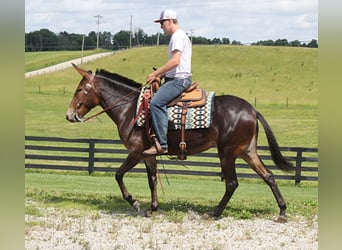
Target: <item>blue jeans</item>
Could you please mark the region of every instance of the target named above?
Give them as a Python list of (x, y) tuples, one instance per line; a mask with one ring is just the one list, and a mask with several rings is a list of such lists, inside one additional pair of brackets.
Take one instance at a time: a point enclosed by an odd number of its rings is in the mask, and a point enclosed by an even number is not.
[(150, 108), (152, 120), (154, 131), (159, 142), (162, 148), (168, 148), (167, 139), (168, 123), (168, 119), (167, 104), (191, 86), (192, 82), (192, 78), (173, 78), (173, 79), (165, 82), (158, 90), (152, 99), (150, 103)]

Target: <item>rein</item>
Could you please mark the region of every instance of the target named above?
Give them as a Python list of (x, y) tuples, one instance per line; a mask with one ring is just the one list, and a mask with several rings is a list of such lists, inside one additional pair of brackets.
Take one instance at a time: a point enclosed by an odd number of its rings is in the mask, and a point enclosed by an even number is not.
[(122, 101), (126, 98), (137, 92), (139, 92), (137, 91), (143, 87), (141, 87), (136, 90), (132, 91), (128, 94), (120, 98), (116, 101), (104, 109), (97, 113), (91, 116), (84, 119), (83, 121), (85, 122), (100, 115), (101, 114), (115, 107), (118, 103)]
[[(143, 86), (142, 86), (137, 89), (132, 91), (126, 95), (120, 98), (110, 105), (99, 112), (84, 119), (83, 122), (85, 122), (96, 117), (105, 112), (113, 108), (119, 103), (124, 100), (128, 97), (141, 90)], [(94, 84), (92, 84), (93, 88), (94, 90)], [(107, 79), (111, 81), (113, 80), (109, 79)], [(96, 93), (96, 90), (95, 91)]]

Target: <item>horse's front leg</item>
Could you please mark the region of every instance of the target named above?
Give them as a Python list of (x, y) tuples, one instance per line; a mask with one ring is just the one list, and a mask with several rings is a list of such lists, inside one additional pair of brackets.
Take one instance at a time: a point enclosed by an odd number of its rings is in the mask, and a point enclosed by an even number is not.
[[(145, 164), (147, 172), (149, 186), (151, 191), (151, 212), (159, 210), (158, 209), (158, 205), (157, 186), (157, 166), (156, 157), (150, 157), (145, 159)], [(146, 216), (150, 216), (151, 214), (152, 213), (146, 212)]]
[(118, 170), (116, 172), (115, 177), (121, 191), (123, 198), (130, 203), (130, 205), (134, 207), (139, 213), (140, 209), (140, 203), (136, 200), (134, 200), (129, 192), (128, 192), (126, 187), (123, 181), (124, 174), (134, 167), (135, 166), (140, 162), (142, 158), (142, 154), (134, 151), (129, 153), (129, 154)]

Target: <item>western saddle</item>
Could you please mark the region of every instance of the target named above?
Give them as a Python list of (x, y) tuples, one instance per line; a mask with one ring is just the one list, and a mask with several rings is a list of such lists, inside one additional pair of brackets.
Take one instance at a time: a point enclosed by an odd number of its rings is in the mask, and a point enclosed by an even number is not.
[[(187, 146), (185, 140), (185, 129), (186, 115), (189, 107), (190, 108), (206, 105), (206, 92), (204, 89), (198, 88), (198, 83), (194, 82), (187, 90), (170, 102), (167, 106), (169, 107), (177, 105), (182, 108), (181, 121), (181, 139), (179, 145), (179, 150), (177, 158), (181, 160), (186, 160), (187, 156)], [(158, 90), (160, 85), (160, 77), (150, 84), (150, 86), (145, 88), (143, 95), (143, 101), (138, 111), (137, 118), (144, 109), (145, 116), (145, 127), (147, 132), (153, 140), (158, 151), (161, 149), (160, 145), (155, 135), (151, 130), (148, 114), (149, 114), (149, 103), (150, 101)]]

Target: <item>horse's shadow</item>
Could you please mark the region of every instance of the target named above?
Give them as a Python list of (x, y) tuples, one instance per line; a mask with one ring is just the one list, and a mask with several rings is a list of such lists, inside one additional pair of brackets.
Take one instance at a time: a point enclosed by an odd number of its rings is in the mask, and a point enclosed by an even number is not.
[[(132, 207), (120, 196), (107, 196), (95, 197), (97, 196), (89, 197), (76, 196), (72, 197), (62, 197), (55, 195), (51, 195), (43, 201), (48, 205), (66, 207), (62, 205), (71, 203), (78, 204), (77, 206), (89, 209), (89, 211), (94, 210), (98, 210), (106, 214), (130, 216), (133, 217), (145, 216), (150, 207), (150, 201), (144, 198), (140, 198), (141, 211), (137, 211)], [(168, 215), (178, 213), (187, 213), (191, 211), (200, 215), (211, 211), (216, 207), (213, 205), (204, 205), (185, 200), (170, 200), (164, 201), (159, 204), (159, 210), (152, 214), (164, 214)], [(225, 217), (229, 216), (238, 219), (250, 219), (255, 217), (274, 214), (275, 211), (266, 207), (247, 207), (240, 204), (230, 204), (223, 213), (221, 217)]]

